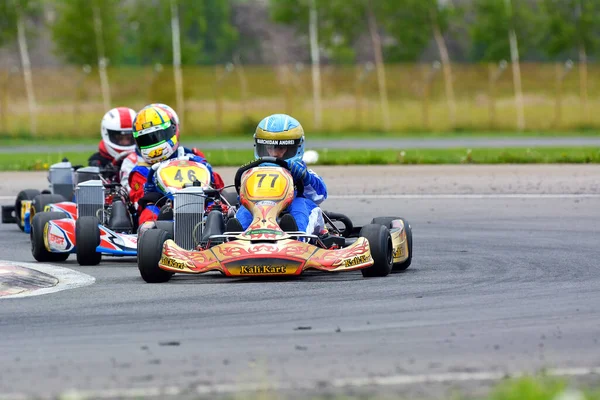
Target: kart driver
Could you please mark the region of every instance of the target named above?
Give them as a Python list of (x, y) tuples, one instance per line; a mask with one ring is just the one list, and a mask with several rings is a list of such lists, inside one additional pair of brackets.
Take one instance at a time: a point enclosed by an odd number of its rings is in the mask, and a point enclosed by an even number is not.
[[(90, 156), (88, 160), (88, 165), (98, 167), (104, 169), (108, 167), (113, 167), (117, 168), (119, 162), (123, 160), (129, 154), (135, 151), (135, 144), (132, 131), (132, 124), (136, 114), (133, 109), (125, 107), (118, 107), (110, 110), (103, 116), (101, 123), (101, 135), (102, 139), (99, 144), (98, 151)], [(118, 179), (122, 179), (123, 175), (128, 175), (133, 167), (123, 164), (121, 167)]]
[[(148, 221), (153, 221), (157, 219), (160, 209), (161, 201), (166, 199), (153, 182), (147, 182), (147, 176), (152, 165), (165, 160), (176, 158), (179, 145), (179, 126), (173, 114), (164, 108), (156, 105), (148, 105), (140, 111), (133, 122), (133, 135), (137, 148), (139, 159), (129, 176), (130, 196), (131, 201), (138, 204), (139, 226)], [(184, 147), (184, 154), (194, 156), (189, 159), (206, 165), (211, 172), (211, 186), (220, 190), (224, 185), (222, 179), (217, 173), (213, 172), (212, 168), (205, 158), (196, 154), (191, 150)]]
[[(131, 171), (142, 159), (141, 154), (136, 147), (136, 151), (130, 153), (125, 159), (122, 164), (121, 169), (121, 176), (120, 174), (121, 185), (128, 191), (132, 190), (129, 185), (129, 175)], [(179, 126), (179, 119), (177, 113), (169, 106), (165, 104), (159, 103), (153, 103), (146, 107), (152, 106), (156, 106), (161, 108), (165, 110), (173, 116), (173, 122)], [(192, 152), (200, 157), (205, 158), (204, 154), (199, 150), (195, 148), (192, 148)], [(216, 174), (217, 182), (221, 178)], [(134, 145), (135, 148), (135, 142)]]
[[(318, 206), (327, 198), (327, 190), (324, 181), (314, 171), (310, 170), (302, 159), (304, 152), (304, 132), (300, 123), (291, 116), (284, 114), (274, 114), (263, 119), (258, 125), (254, 134), (255, 146), (255, 158), (269, 156), (284, 159), (287, 163), (291, 173), (295, 180), (302, 180), (304, 184), (304, 192), (302, 197), (295, 197), (287, 210), (295, 221), (288, 230), (304, 231), (308, 234), (320, 234), (324, 232), (325, 226), (321, 210)], [(240, 207), (236, 215), (244, 230), (249, 226), (253, 219), (251, 213), (244, 207)], [(282, 225), (285, 218), (285, 214), (282, 218)]]

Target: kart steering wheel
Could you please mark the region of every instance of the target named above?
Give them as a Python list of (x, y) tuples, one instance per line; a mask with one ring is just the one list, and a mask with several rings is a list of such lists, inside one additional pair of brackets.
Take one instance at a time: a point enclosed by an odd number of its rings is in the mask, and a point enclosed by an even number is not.
[[(250, 169), (258, 166), (264, 163), (272, 163), (285, 169), (288, 171), (290, 171), (289, 167), (286, 161), (280, 158), (272, 157), (261, 157), (240, 167), (236, 173), (234, 181), (235, 188), (238, 195), (240, 194), (241, 184), (241, 179), (243, 174)], [(297, 196), (302, 196), (304, 191), (304, 184), (302, 180), (298, 179), (294, 179), (294, 183), (296, 187), (297, 192)]]

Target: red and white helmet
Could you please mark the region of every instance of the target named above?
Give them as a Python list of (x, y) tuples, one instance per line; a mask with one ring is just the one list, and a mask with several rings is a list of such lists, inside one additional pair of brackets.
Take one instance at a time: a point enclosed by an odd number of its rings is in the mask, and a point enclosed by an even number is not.
[(112, 109), (105, 114), (101, 122), (101, 135), (107, 151), (113, 158), (117, 158), (122, 153), (129, 153), (135, 151), (136, 145), (133, 136), (133, 129), (132, 124), (137, 114), (133, 109), (125, 107), (118, 107)]

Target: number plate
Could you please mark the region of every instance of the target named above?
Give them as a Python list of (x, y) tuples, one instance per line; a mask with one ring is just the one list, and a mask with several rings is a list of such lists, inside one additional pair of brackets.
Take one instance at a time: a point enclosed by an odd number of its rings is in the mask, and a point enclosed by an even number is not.
[(258, 200), (278, 200), (284, 198), (290, 185), (290, 178), (282, 173), (280, 169), (274, 168), (257, 168), (252, 170), (245, 182), (245, 189), (246, 195), (249, 199)]
[(185, 184), (189, 185), (196, 181), (200, 181), (203, 186), (209, 186), (210, 182), (210, 173), (207, 167), (196, 162), (182, 160), (170, 162), (165, 166), (160, 168), (158, 172), (158, 176), (165, 188), (174, 188), (179, 189), (183, 188)]

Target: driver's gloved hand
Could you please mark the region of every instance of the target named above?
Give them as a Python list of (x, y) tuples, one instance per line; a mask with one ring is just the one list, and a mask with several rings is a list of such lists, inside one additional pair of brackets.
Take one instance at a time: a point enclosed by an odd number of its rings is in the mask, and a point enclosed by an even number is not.
[(310, 174), (308, 173), (308, 169), (306, 165), (300, 161), (296, 160), (294, 161), (288, 160), (287, 162), (291, 173), (294, 178), (298, 180), (302, 180), (305, 185), (310, 185)]
[(157, 190), (156, 184), (148, 182), (144, 184), (144, 194), (146, 194), (152, 192), (156, 192)]

